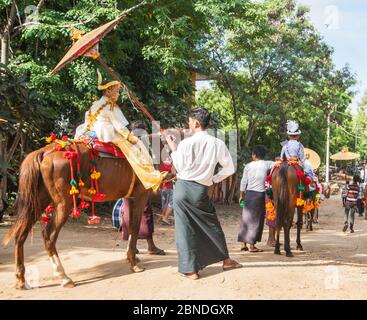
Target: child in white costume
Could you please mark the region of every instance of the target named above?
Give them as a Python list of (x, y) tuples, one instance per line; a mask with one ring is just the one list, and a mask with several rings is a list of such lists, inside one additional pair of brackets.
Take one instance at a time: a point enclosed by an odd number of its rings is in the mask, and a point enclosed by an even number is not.
[(284, 145), (281, 152), (280, 156), (281, 160), (292, 159), (297, 159), (301, 163), (304, 168), (305, 175), (312, 178), (314, 174), (308, 160), (306, 161), (304, 153), (304, 147), (300, 141), (299, 143), (300, 134), (301, 136), (301, 131), (297, 122), (293, 121), (287, 121), (287, 129), (288, 141)]

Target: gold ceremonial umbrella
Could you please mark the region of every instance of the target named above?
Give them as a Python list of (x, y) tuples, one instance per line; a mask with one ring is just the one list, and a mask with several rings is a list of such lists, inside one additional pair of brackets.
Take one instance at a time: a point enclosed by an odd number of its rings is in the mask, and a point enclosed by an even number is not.
[(318, 169), (321, 163), (321, 161), (320, 157), (315, 151), (311, 149), (306, 148), (304, 149), (305, 159), (309, 161), (311, 166), (312, 170), (314, 170)]
[(351, 152), (348, 151), (348, 148), (344, 147), (341, 151), (335, 154), (330, 157), (333, 160), (339, 160), (343, 161), (354, 160), (360, 157), (361, 156), (357, 153)]
[(68, 51), (65, 55), (57, 65), (48, 75), (50, 76), (54, 74), (64, 67), (64, 66), (68, 64), (80, 56), (84, 54), (95, 45), (109, 33), (126, 15), (122, 15), (117, 18), (95, 29), (82, 36)]
[(145, 0), (139, 4), (125, 11), (122, 15), (111, 21), (95, 29), (80, 37), (73, 45), (57, 65), (48, 75), (51, 76), (68, 64), (82, 55), (86, 56), (98, 61), (107, 71), (113, 79), (117, 80), (128, 95), (130, 99), (136, 103), (140, 108), (141, 110), (161, 132), (162, 130), (158, 124), (151, 115), (147, 109), (132, 93), (118, 77), (109, 67), (100, 56), (98, 50), (98, 42), (102, 39), (125, 17), (127, 13), (145, 4)]

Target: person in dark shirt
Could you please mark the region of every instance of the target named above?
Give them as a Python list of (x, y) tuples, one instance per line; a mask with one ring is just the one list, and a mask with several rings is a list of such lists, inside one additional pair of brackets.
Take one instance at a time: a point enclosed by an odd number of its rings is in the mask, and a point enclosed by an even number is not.
[(353, 230), (355, 213), (357, 210), (357, 204), (360, 187), (358, 183), (359, 181), (359, 177), (354, 175), (353, 179), (353, 183), (348, 186), (347, 187), (347, 193), (345, 205), (345, 209), (344, 222), (343, 232), (347, 231), (348, 227), (348, 222), (349, 224), (351, 233), (354, 233), (354, 228)]

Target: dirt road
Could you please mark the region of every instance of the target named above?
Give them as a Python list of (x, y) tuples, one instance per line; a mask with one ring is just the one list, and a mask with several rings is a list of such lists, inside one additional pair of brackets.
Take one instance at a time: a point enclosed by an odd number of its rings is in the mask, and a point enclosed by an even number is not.
[[(68, 275), (75, 281), (77, 286), (72, 289), (61, 288), (53, 279), (50, 265), (42, 243), (38, 225), (35, 229), (33, 243), (28, 238), (25, 251), (28, 280), (37, 288), (25, 291), (14, 290), (13, 244), (6, 248), (0, 248), (0, 299), (245, 299), (367, 299), (367, 221), (357, 215), (354, 234), (342, 233), (343, 211), (338, 195), (325, 202), (320, 209), (319, 223), (311, 233), (303, 230), (302, 237), (305, 252), (294, 251), (295, 258), (286, 258), (283, 251), (281, 256), (274, 255), (272, 248), (266, 247), (267, 227), (260, 248), (264, 249), (264, 253), (242, 253), (236, 240), (239, 224), (240, 211), (238, 207), (217, 206), (218, 212), (227, 240), (231, 256), (244, 264), (244, 268), (223, 273), (219, 263), (204, 269), (201, 280), (193, 281), (179, 276), (177, 272), (177, 258), (174, 239), (174, 228), (156, 225), (155, 238), (158, 246), (166, 250), (167, 256), (153, 256), (146, 254), (146, 242), (139, 241), (141, 264), (148, 270), (138, 274), (132, 274), (125, 259), (126, 242), (121, 241), (107, 218), (102, 226), (96, 227), (73, 223), (68, 223), (61, 233), (58, 243), (59, 254)], [(8, 227), (0, 227), (0, 238), (2, 239)], [(295, 230), (292, 230), (292, 247), (295, 247)]]

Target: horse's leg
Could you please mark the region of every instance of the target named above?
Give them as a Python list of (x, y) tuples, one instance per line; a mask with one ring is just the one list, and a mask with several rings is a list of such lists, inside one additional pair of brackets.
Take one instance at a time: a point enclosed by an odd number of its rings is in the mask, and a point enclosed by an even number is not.
[[(21, 220), (21, 222), (15, 222), (18, 227), (15, 231), (15, 255), (16, 277), (16, 289), (31, 289), (30, 285), (25, 281), (25, 276), (24, 253), (24, 244), (27, 238), (27, 237), (33, 226), (38, 220), (38, 215), (42, 212), (38, 212), (33, 215), (33, 213), (27, 215), (25, 219)], [(42, 187), (39, 191), (40, 197), (39, 195), (40, 206), (41, 210), (46, 207), (50, 200), (45, 190)], [(31, 212), (30, 203), (24, 204), (22, 200), (18, 209), (18, 215), (22, 213), (25, 210)], [(19, 201), (19, 198), (16, 200)]]
[(303, 222), (302, 217), (303, 217), (302, 208), (297, 208), (297, 237), (296, 241), (297, 245), (297, 250), (299, 250), (303, 251), (303, 248), (301, 242), (301, 231)]
[[(293, 257), (293, 255), (291, 251), (290, 242), (290, 232), (292, 224), (290, 221), (289, 223), (285, 223), (283, 228), (284, 230), (284, 248), (286, 252), (286, 256), (289, 257)], [(297, 230), (298, 228), (298, 223), (297, 225)]]
[(133, 198), (128, 198), (129, 204), (129, 212), (130, 216), (129, 223), (129, 236), (128, 245), (127, 258), (130, 263), (130, 267), (133, 272), (141, 272), (145, 270), (137, 265), (136, 252), (137, 243), (140, 226), (141, 220), (145, 206), (146, 206), (148, 198), (148, 193), (144, 190), (134, 191)]
[(16, 276), (16, 289), (31, 289), (31, 288), (27, 282), (26, 284), (25, 277), (24, 252), (24, 243), (26, 240), (31, 227), (28, 227), (23, 230), (15, 240), (15, 254)]
[(310, 231), (313, 231), (313, 227), (312, 224), (313, 222), (315, 209), (312, 209), (310, 212), (309, 228)]
[(280, 249), (280, 234), (281, 228), (276, 228), (276, 242), (274, 252), (274, 254), (278, 254), (279, 256), (281, 254)]
[(49, 256), (49, 258), (53, 271), (54, 277), (61, 281), (61, 286), (70, 288), (75, 286), (74, 282), (67, 276), (65, 272), (57, 252), (56, 247), (56, 242), (60, 231), (63, 226), (67, 220), (70, 213), (72, 209), (72, 205), (71, 200), (67, 202), (63, 202), (58, 204), (56, 208), (56, 213), (50, 224), (45, 227), (42, 232), (45, 248)]

